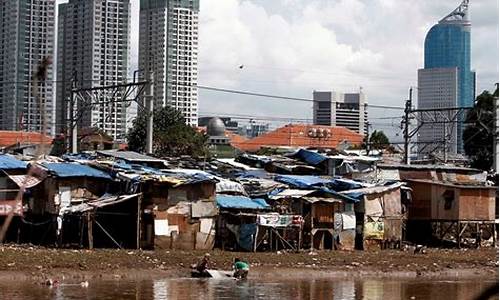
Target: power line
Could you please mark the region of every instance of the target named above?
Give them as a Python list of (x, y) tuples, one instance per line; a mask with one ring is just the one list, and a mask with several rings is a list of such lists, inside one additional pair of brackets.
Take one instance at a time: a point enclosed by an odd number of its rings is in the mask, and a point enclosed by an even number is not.
[[(283, 100), (287, 100), (305, 102), (316, 102), (314, 99), (306, 98), (295, 97), (276, 95), (247, 91), (231, 89), (200, 85), (193, 84), (191, 85), (187, 84), (183, 85), (178, 83), (177, 86), (192, 87), (196, 87), (200, 89), (213, 91), (227, 93), (237, 94), (249, 96), (253, 96), (267, 98)], [(404, 107), (384, 105), (367, 104), (366, 103), (367, 107), (374, 108), (388, 109), (403, 110)], [(0, 81), (0, 83), (25, 83), (30, 81), (16, 81), (4, 82)], [(165, 83), (165, 81), (154, 81), (154, 83)], [(48, 81), (51, 82), (70, 82), (68, 81)], [(82, 80), (85, 81), (101, 81), (99, 80)], [(342, 102), (330, 101), (333, 103), (344, 103)]]

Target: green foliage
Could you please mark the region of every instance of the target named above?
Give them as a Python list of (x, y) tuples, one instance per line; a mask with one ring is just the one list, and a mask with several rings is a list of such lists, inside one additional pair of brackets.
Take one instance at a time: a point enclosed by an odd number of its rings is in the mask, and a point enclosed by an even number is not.
[(493, 144), (495, 131), (495, 94), (498, 95), (498, 87), (494, 94), (492, 94), (488, 91), (483, 91), (477, 98), (473, 109), (469, 111), (466, 117), (466, 122), (471, 123), (463, 132), (464, 153), (470, 158), (471, 167), (478, 168), (484, 170), (490, 170), (493, 163)]
[(54, 156), (61, 156), (66, 153), (67, 149), (67, 145), (65, 137), (63, 134), (62, 134), (55, 137), (52, 142), (52, 147), (50, 152), (49, 155)]
[(375, 130), (371, 135), (369, 139), (370, 144), (372, 149), (385, 149), (390, 145), (388, 137), (387, 137), (383, 131), (379, 131)]
[[(173, 108), (169, 107), (164, 107), (154, 111), (153, 136), (153, 154), (160, 157), (185, 155), (198, 156), (202, 156), (207, 154), (207, 140), (206, 136), (198, 132), (193, 128), (185, 124), (182, 114)], [(128, 146), (130, 150), (143, 153), (146, 149), (146, 142), (147, 112), (143, 110), (133, 122), (133, 126), (127, 135)]]

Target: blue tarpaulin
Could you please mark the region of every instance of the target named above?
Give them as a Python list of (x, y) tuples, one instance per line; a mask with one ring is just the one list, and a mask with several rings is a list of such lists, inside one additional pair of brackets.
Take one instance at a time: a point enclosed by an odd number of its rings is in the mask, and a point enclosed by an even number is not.
[(253, 249), (254, 241), (254, 237), (256, 232), (257, 224), (241, 224), (239, 228), (239, 238), (238, 242), (239, 246), (248, 251), (252, 251)]
[(52, 173), (58, 177), (91, 177), (98, 178), (111, 179), (110, 175), (102, 171), (98, 170), (86, 165), (77, 164), (73, 163), (43, 163), (42, 165), (46, 168)]
[(320, 177), (316, 176), (302, 175), (279, 175), (274, 178), (276, 181), (290, 185), (294, 187), (303, 189), (315, 187), (323, 186), (332, 181), (329, 179), (324, 179)]
[(309, 164), (315, 166), (320, 164), (328, 159), (329, 158), (324, 155), (313, 151), (303, 149), (299, 149), (298, 151), (294, 153), (291, 157), (296, 158)]
[(264, 199), (257, 198), (253, 199), (243, 196), (238, 196), (218, 194), (216, 198), (217, 205), (222, 208), (239, 209), (251, 209), (258, 210), (269, 209), (270, 207)]
[(8, 155), (0, 155), (0, 169), (4, 170), (21, 169), (26, 169), (28, 164), (25, 162), (17, 159), (12, 156)]

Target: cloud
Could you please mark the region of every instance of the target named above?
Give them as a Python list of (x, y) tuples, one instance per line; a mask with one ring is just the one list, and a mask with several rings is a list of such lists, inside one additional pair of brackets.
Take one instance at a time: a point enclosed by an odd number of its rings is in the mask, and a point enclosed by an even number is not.
[[(416, 85), (417, 70), (423, 66), (423, 48), (425, 36), (430, 27), (458, 6), (460, 0), (441, 1), (429, 0), (415, 1), (383, 0), (201, 0), (199, 35), (199, 84), (296, 97), (311, 98), (313, 89), (333, 89), (339, 91), (355, 91), (361, 86), (367, 95), (369, 103), (402, 106), (409, 87)], [(471, 1), (472, 37), (472, 66), (477, 72), (478, 91), (492, 88), (492, 84), (498, 80), (498, 3), (494, 0)], [(279, 100), (200, 90), (199, 106), (201, 112), (217, 112), (221, 114), (242, 114), (268, 116), (284, 116), (292, 118), (312, 118), (311, 104), (306, 102)], [(138, 1), (132, 1), (131, 50), (131, 71), (137, 66), (138, 36)], [(399, 111), (370, 109), (369, 114), (374, 124), (380, 124), (383, 130), (397, 131), (398, 121), (383, 124), (376, 118), (402, 115)]]

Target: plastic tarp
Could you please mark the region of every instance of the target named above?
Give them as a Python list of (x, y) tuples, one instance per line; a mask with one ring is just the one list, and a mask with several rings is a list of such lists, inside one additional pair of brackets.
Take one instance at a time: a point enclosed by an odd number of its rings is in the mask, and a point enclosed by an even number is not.
[(126, 195), (117, 196), (115, 195), (105, 195), (98, 199), (76, 205), (68, 206), (63, 209), (61, 209), (60, 214), (61, 215), (68, 213), (81, 213), (94, 210), (95, 209), (117, 204), (128, 200), (133, 199), (141, 195), (139, 192), (138, 194)]
[(266, 214), (261, 214), (257, 215), (257, 222), (260, 226), (275, 227), (287, 227), (292, 225), (299, 224), (303, 221), (302, 216), (298, 215), (281, 215), (277, 213), (270, 213)]
[(254, 239), (256, 231), (257, 225), (258, 224), (241, 224), (239, 228), (239, 234), (238, 243), (240, 247), (248, 251), (252, 251), (253, 249)]
[(364, 226), (364, 230), (363, 234), (365, 239), (383, 239), (384, 235), (384, 222), (382, 221), (377, 221), (373, 222), (365, 222)]
[(264, 199), (257, 198), (253, 199), (243, 196), (237, 196), (217, 194), (216, 199), (217, 205), (222, 208), (233, 209), (245, 209), (258, 210), (262, 210), (271, 209)]
[(318, 165), (327, 160), (328, 160), (328, 157), (319, 153), (312, 151), (303, 149), (299, 149), (298, 151), (291, 155), (291, 157), (296, 158), (309, 164), (314, 166)]
[(216, 178), (220, 182), (216, 183), (216, 193), (237, 193), (243, 195), (247, 195), (247, 194), (242, 184), (226, 179), (220, 178)]
[(17, 159), (10, 155), (0, 155), (0, 169), (4, 170), (21, 169), (26, 169), (28, 164), (25, 162)]
[(63, 178), (68, 177), (90, 177), (106, 179), (111, 179), (110, 175), (102, 171), (98, 170), (86, 165), (77, 164), (73, 163), (43, 163), (42, 166), (48, 169), (52, 173), (59, 177)]
[(276, 181), (284, 183), (300, 189), (305, 189), (314, 187), (323, 186), (331, 181), (331, 179), (324, 179), (320, 177), (316, 176), (304, 175), (279, 175), (274, 178)]
[(343, 212), (342, 214), (341, 212), (342, 224), (342, 229), (344, 230), (355, 229), (356, 225), (356, 221), (355, 214), (354, 212)]

